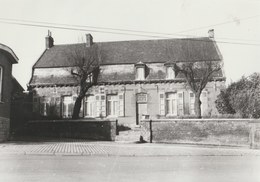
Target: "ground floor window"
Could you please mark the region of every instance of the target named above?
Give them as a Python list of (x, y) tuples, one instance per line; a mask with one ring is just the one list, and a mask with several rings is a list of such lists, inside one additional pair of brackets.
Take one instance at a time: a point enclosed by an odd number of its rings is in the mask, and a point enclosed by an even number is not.
[(118, 95), (108, 95), (107, 98), (107, 115), (110, 116), (118, 116), (119, 112), (118, 101), (119, 103), (118, 99)]
[(189, 94), (189, 112), (191, 115), (195, 115), (195, 105), (194, 107), (195, 101), (195, 94), (191, 92)]
[(166, 113), (167, 115), (171, 115), (176, 116), (177, 114), (177, 102), (176, 93), (167, 93), (166, 96)]
[(85, 117), (94, 117), (95, 115), (95, 111), (94, 113), (95, 107), (95, 97), (92, 95), (88, 96), (86, 96), (86, 98), (84, 108), (84, 113)]
[(74, 103), (73, 105), (73, 100), (72, 96), (63, 96), (62, 103), (62, 117), (65, 118), (71, 118), (72, 116), (73, 109)]

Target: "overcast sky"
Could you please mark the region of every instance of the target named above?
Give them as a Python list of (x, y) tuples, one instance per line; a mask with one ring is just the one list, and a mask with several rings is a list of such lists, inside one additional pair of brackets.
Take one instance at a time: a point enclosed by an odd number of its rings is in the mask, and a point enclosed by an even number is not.
[[(260, 72), (260, 10), (260, 0), (154, 0), (36, 0), (0, 0), (0, 43), (7, 45), (15, 52), (19, 59), (19, 64), (13, 66), (13, 74), (25, 89), (30, 79), (32, 66), (38, 59), (45, 48), (45, 37), (50, 29), (56, 44), (76, 43), (81, 42), (86, 33), (91, 33), (95, 42), (146, 39), (156, 39), (156, 37), (182, 38), (191, 37), (206, 37), (209, 29), (215, 29), (215, 38), (222, 54), (224, 59), (224, 68), (228, 82), (237, 80), (243, 75), (247, 76), (255, 72)], [(53, 27), (58, 24), (76, 25), (130, 30), (150, 32), (157, 32), (162, 34), (121, 31), (85, 27), (86, 31), (59, 29), (47, 27), (42, 27), (7, 24), (3, 23), (7, 19), (16, 19), (19, 24), (22, 21), (29, 21), (53, 23)], [(137, 35), (130, 35), (128, 34), (139, 34)]]

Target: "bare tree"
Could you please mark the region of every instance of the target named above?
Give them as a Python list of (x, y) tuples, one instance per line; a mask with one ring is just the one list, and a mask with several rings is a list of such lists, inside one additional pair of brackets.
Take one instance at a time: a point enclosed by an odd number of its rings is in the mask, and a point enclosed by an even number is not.
[(222, 62), (218, 61), (201, 61), (197, 62), (189, 62), (179, 63), (175, 62), (174, 64), (174, 68), (173, 68), (176, 74), (181, 73), (183, 74), (188, 85), (195, 96), (195, 100), (194, 104), (195, 112), (196, 117), (201, 118), (201, 102), (200, 98), (202, 91), (206, 86), (208, 82), (212, 80), (215, 73), (221, 70), (222, 66)]
[[(171, 45), (169, 42), (166, 46), (166, 53), (168, 57), (170, 65), (171, 64), (173, 64), (173, 68), (175, 72), (176, 75), (181, 74), (179, 77), (184, 77), (186, 81), (187, 85), (195, 95), (195, 100), (194, 104), (195, 114), (197, 118), (201, 118), (201, 103), (202, 105), (200, 98), (202, 91), (206, 86), (208, 82), (212, 81), (219, 71), (221, 71), (223, 64), (222, 60), (218, 59), (207, 60), (207, 59), (202, 60), (198, 61), (193, 59), (192, 57), (188, 58), (189, 60), (184, 61), (180, 62), (177, 58), (176, 55), (182, 55), (183, 52), (179, 52), (182, 50), (177, 51), (173, 49), (174, 45)], [(192, 46), (190, 44), (192, 43), (187, 42), (187, 46), (182, 47), (181, 49), (184, 49), (188, 55), (189, 56), (199, 54), (203, 54), (203, 57), (208, 57), (206, 56), (207, 52), (203, 52), (208, 50), (207, 46), (211, 46), (211, 42), (210, 41), (206, 41), (204, 42), (200, 42), (199, 46), (201, 52), (196, 53), (197, 50)], [(220, 54), (220, 58), (222, 57)]]
[(99, 68), (100, 54), (98, 48), (96, 44), (94, 44), (88, 47), (87, 48), (85, 44), (76, 44), (70, 47), (72, 48), (67, 52), (69, 60), (70, 61), (75, 65), (69, 69), (71, 70), (69, 70), (71, 74), (76, 80), (79, 87), (79, 92), (74, 105), (73, 111), (72, 118), (75, 119), (79, 118), (79, 115), (82, 103), (87, 91), (96, 83), (97, 76), (99, 72)]

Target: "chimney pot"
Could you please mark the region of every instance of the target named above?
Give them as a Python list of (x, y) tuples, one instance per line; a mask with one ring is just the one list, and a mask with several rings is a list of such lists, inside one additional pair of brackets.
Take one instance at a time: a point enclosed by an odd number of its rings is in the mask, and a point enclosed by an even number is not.
[(210, 38), (214, 39), (214, 29), (210, 29), (208, 32), (209, 39)]
[(86, 34), (86, 47), (89, 47), (93, 45), (93, 38), (91, 34)]

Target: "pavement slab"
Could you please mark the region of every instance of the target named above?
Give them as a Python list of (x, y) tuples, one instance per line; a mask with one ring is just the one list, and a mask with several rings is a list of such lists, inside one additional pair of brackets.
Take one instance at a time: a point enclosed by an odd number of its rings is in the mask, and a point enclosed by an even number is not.
[(4, 143), (0, 144), (0, 154), (12, 154), (35, 155), (79, 155), (116, 156), (260, 156), (260, 150), (245, 148), (230, 147), (210, 146), (185, 145), (173, 144), (167, 144), (145, 143), (141, 144), (137, 143), (128, 143), (106, 142), (80, 141), (52, 141), (48, 142), (12, 142)]

